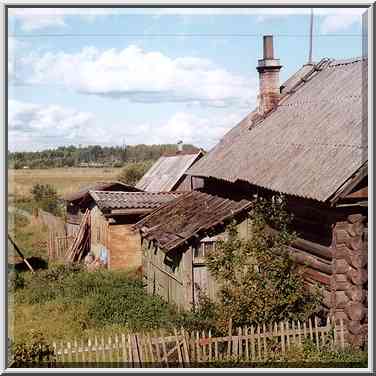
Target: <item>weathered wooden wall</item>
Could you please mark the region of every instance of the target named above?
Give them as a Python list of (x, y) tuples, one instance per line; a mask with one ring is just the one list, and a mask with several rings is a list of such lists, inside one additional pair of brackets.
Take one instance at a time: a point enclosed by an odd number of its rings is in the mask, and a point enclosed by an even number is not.
[(94, 206), (90, 211), (91, 221), (91, 245), (90, 250), (96, 257), (100, 257), (100, 253), (103, 248), (108, 250), (109, 246), (108, 231), (108, 222), (98, 207)]
[[(205, 264), (205, 259), (201, 257), (195, 257), (195, 251), (194, 246), (189, 246), (166, 256), (165, 252), (160, 249), (151, 242), (143, 239), (143, 265), (145, 282), (147, 286), (148, 293), (159, 295), (169, 302), (175, 304), (179, 307), (185, 309), (190, 309), (193, 305), (198, 303), (200, 294), (203, 293), (208, 296), (211, 300), (217, 300), (218, 284), (210, 274)], [(243, 238), (247, 237), (250, 231), (250, 227), (249, 220), (245, 220), (237, 225), (239, 236)], [(216, 235), (216, 239), (224, 239), (227, 233), (224, 231)]]
[(192, 251), (190, 247), (183, 253), (177, 253), (168, 256), (158, 247), (151, 242), (143, 240), (143, 264), (144, 278), (147, 285), (147, 290), (149, 294), (160, 296), (168, 302), (176, 305), (180, 308), (189, 309), (192, 301), (192, 292), (188, 291), (192, 289), (192, 264), (191, 255)]

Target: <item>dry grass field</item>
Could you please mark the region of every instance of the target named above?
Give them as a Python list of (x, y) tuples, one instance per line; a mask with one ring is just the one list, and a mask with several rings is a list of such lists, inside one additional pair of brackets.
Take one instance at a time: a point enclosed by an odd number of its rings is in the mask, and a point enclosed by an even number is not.
[(9, 195), (30, 196), (30, 191), (34, 184), (49, 184), (55, 187), (59, 195), (73, 192), (84, 186), (100, 181), (116, 180), (122, 168), (56, 168), (52, 169), (20, 169), (16, 170), (12, 169), (8, 169), (8, 183)]

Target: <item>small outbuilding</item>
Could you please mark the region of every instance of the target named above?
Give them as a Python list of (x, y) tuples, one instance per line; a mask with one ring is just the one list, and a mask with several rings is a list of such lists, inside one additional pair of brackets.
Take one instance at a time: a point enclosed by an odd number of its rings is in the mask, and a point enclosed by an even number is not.
[(72, 236), (76, 234), (79, 228), (86, 209), (88, 209), (92, 200), (89, 194), (89, 190), (98, 191), (113, 191), (134, 192), (138, 192), (141, 190), (135, 187), (116, 181), (112, 181), (108, 182), (99, 182), (85, 187), (76, 192), (71, 193), (67, 194), (63, 197), (66, 203), (66, 228), (68, 236)]
[(140, 268), (142, 264), (141, 242), (139, 233), (132, 228), (134, 224), (152, 211), (172, 200), (180, 195), (179, 193), (167, 192), (161, 193), (139, 192), (103, 191), (89, 191), (90, 201), (89, 207), (90, 211), (90, 252), (94, 258), (98, 259), (110, 269), (129, 269)]
[(141, 234), (144, 254), (143, 261), (144, 280), (149, 293), (160, 295), (167, 301), (175, 304), (182, 309), (189, 309), (198, 302), (201, 292), (205, 292), (213, 301), (216, 297), (217, 285), (208, 272), (205, 262), (205, 257), (216, 245), (217, 240), (226, 240), (226, 233), (225, 226), (232, 220), (237, 220), (239, 236), (247, 237), (249, 222), (246, 216), (252, 204), (249, 200), (239, 197), (231, 199), (196, 191), (192, 191), (174, 200), (153, 212), (135, 225)]

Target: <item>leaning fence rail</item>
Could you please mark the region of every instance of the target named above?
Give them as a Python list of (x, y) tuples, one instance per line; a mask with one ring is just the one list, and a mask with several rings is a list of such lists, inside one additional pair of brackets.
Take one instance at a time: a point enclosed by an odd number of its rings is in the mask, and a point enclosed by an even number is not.
[(83, 339), (65, 342), (53, 343), (54, 350), (59, 363), (91, 364), (96, 365), (111, 364), (126, 367), (146, 367), (150, 366), (165, 367), (173, 366), (186, 367), (217, 361), (226, 361), (235, 358), (245, 362), (265, 361), (272, 353), (278, 352), (284, 354), (294, 347), (302, 347), (306, 338), (311, 340), (319, 350), (326, 346), (343, 349), (345, 345), (344, 325), (342, 319), (336, 324), (327, 319), (326, 324), (320, 326), (317, 318), (302, 323), (298, 321), (274, 323), (267, 325), (233, 328), (230, 322), (228, 335), (223, 337), (213, 337), (211, 331), (202, 331), (188, 332), (183, 329), (175, 330), (173, 334), (168, 335), (161, 332), (139, 333), (134, 334), (124, 333), (107, 336), (95, 336), (84, 341)]

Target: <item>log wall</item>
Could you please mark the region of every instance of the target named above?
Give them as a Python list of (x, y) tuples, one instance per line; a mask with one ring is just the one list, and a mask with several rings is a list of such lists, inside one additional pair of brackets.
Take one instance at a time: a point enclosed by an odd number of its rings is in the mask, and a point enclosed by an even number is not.
[(332, 280), (332, 312), (337, 319), (343, 319), (347, 329), (347, 341), (354, 345), (362, 345), (367, 339), (368, 326), (367, 295), (368, 295), (367, 248), (368, 243), (366, 237), (365, 216), (361, 214), (350, 214), (343, 220), (337, 222), (333, 230), (333, 246), (335, 250), (334, 267), (334, 277)]

